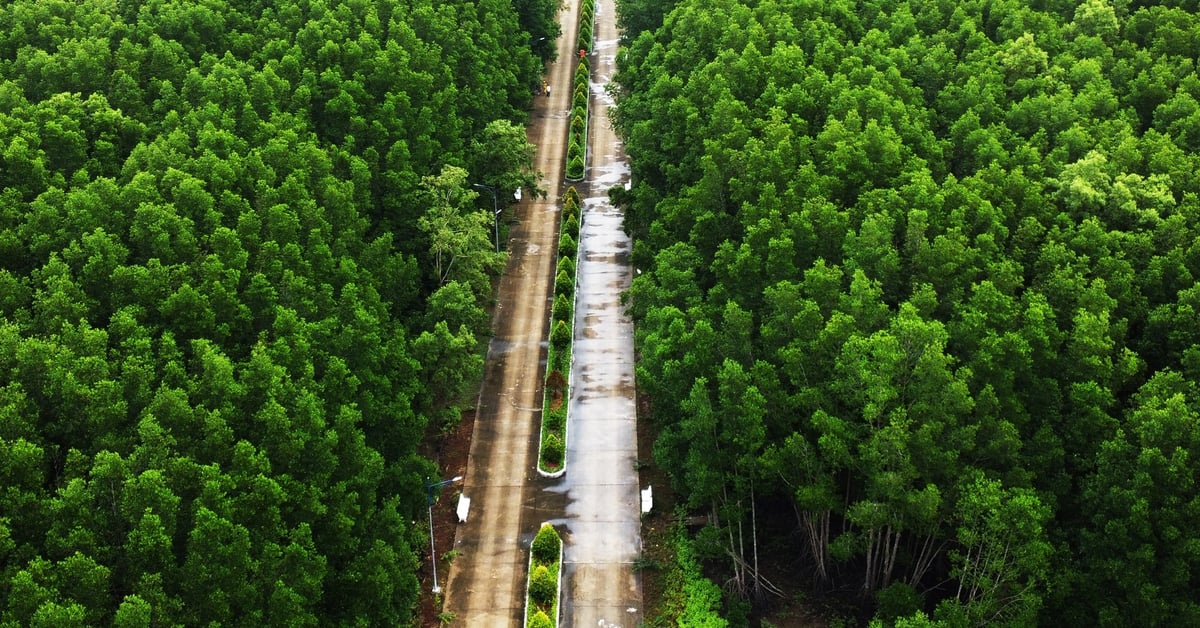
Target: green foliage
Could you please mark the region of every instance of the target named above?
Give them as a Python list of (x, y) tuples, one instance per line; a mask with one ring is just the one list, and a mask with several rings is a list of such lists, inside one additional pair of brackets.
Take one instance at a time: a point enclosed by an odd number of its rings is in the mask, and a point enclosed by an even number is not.
[(572, 320), (573, 308), (573, 304), (570, 298), (566, 295), (557, 295), (554, 300), (552, 310), (552, 320), (559, 321), (563, 321), (569, 324)]
[(558, 272), (564, 272), (571, 276), (575, 276), (575, 265), (573, 257), (563, 256), (558, 259), (556, 270)]
[(577, 209), (580, 205), (582, 201), (580, 196), (575, 186), (571, 185), (566, 190), (563, 195), (563, 200), (564, 210), (569, 206), (573, 207)]
[(537, 565), (530, 574), (529, 591), (530, 598), (537, 606), (542, 607), (550, 605), (554, 600), (557, 594), (557, 578), (554, 572), (545, 565)]
[(561, 539), (556, 529), (551, 524), (542, 524), (531, 544), (531, 552), (536, 565), (550, 565), (560, 560), (561, 544)]
[[(572, 119), (569, 131), (572, 136), (582, 137), (586, 130), (586, 125), (584, 116), (578, 115), (574, 115)], [(583, 104), (586, 106), (586, 99)]]
[(555, 625), (548, 615), (543, 610), (538, 610), (533, 614), (528, 623), (528, 628), (553, 628)]
[(880, 590), (876, 596), (876, 617), (890, 622), (902, 617), (908, 617), (921, 610), (923, 606), (923, 597), (908, 584), (900, 582), (892, 584)]
[(583, 158), (579, 155), (575, 155), (569, 159), (566, 174), (566, 178), (574, 180), (579, 180), (583, 178), (584, 169)]
[(319, 7), (241, 3), (64, 3), (12, 0), (0, 8), (0, 325), (0, 481), (0, 625), (22, 625), (410, 625), (418, 594), (418, 530), (426, 499), (417, 482), (433, 465), (418, 455), (428, 421), (456, 413), (468, 388), (478, 383), (492, 282), (504, 259), (494, 252), (492, 203), (470, 184), (493, 185), (503, 201), (518, 186), (535, 195), (531, 147), (521, 126), (541, 64), (530, 50), (530, 38), (558, 36), (557, 1), (521, 0), (510, 6), (444, 1), (434, 9), (375, 2)]
[[(626, 144), (635, 186), (619, 195), (639, 272), (627, 294), (639, 357), (638, 390), (652, 400), (646, 418), (659, 429), (654, 450), (682, 502), (700, 512), (718, 512), (723, 526), (704, 538), (726, 567), (720, 581), (753, 588), (752, 547), (735, 530), (758, 529), (758, 554), (780, 541), (764, 529), (799, 529), (820, 590), (847, 586), (878, 597), (880, 617), (901, 624), (1115, 625), (1200, 622), (1195, 601), (1185, 591), (1200, 571), (1181, 513), (1194, 506), (1193, 430), (1181, 430), (1199, 406), (1191, 383), (1200, 375), (1194, 282), (1200, 218), (1193, 47), (1200, 29), (1189, 4), (1007, 3), (1002, 14), (972, 1), (949, 10), (918, 2), (827, 3), (809, 6), (621, 0), (620, 20), (627, 28), (614, 91), (620, 104), (612, 122)], [(770, 522), (749, 493), (789, 496), (796, 516)], [(916, 601), (899, 581), (931, 597)], [(1172, 530), (1166, 543), (1145, 530)], [(932, 621), (917, 611), (937, 608)]]
[(548, 467), (553, 468), (559, 467), (563, 464), (565, 456), (565, 444), (562, 438), (558, 434), (548, 433), (543, 440), (542, 447), (542, 460)]
[(561, 269), (556, 275), (555, 280), (555, 294), (558, 296), (564, 296), (570, 298), (573, 296), (575, 280), (574, 273), (569, 274)]
[(544, 415), (545, 429), (549, 432), (561, 432), (565, 426), (567, 415), (566, 404), (564, 403), (559, 407), (549, 411)]
[(577, 245), (575, 240), (569, 233), (561, 233), (559, 240), (558, 254), (561, 256), (566, 256), (575, 257), (577, 250)]
[(550, 338), (552, 344), (561, 349), (566, 347), (572, 340), (571, 328), (568, 322), (563, 320), (555, 320)]
[(668, 589), (664, 593), (664, 605), (669, 615), (667, 619), (678, 626), (702, 626), (710, 628), (722, 628), (730, 624), (720, 616), (723, 596), (720, 589), (716, 584), (704, 577), (691, 542), (682, 528), (678, 528), (671, 534), (671, 546), (675, 559), (666, 580), (669, 584)]
[(580, 229), (579, 220), (574, 216), (565, 219), (561, 227), (562, 233), (570, 236), (574, 238), (578, 238)]

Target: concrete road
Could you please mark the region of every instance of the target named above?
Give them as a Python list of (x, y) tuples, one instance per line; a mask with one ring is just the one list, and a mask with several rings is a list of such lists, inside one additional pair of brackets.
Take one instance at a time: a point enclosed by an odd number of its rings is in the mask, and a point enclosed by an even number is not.
[(535, 473), (538, 425), (540, 419), (544, 354), (558, 234), (568, 116), (572, 67), (570, 62), (579, 7), (578, 0), (567, 0), (560, 14), (563, 35), (558, 44), (558, 61), (549, 68), (550, 97), (537, 96), (527, 137), (538, 147), (535, 166), (545, 177), (548, 199), (525, 199), (516, 208), (518, 223), (510, 230), (509, 261), (499, 285), (498, 303), (493, 320), (495, 335), (490, 342), (474, 432), (462, 493), (472, 500), (468, 521), (456, 530), (455, 547), (459, 554), (451, 566), (444, 588), (444, 610), (455, 615), (453, 625), (492, 628), (523, 625), (524, 596), (529, 544), (540, 522), (562, 515), (560, 500), (537, 500), (538, 490), (545, 482)]
[(552, 490), (565, 495), (563, 627), (635, 627), (642, 618), (640, 580), (631, 565), (641, 551), (638, 473), (635, 468), (637, 449), (633, 329), (619, 302), (632, 277), (629, 261), (631, 242), (622, 229), (623, 214), (608, 202), (607, 189), (629, 182), (628, 163), (609, 121), (608, 110), (613, 103), (604, 89), (615, 71), (617, 40), (614, 0), (596, 0), (595, 47), (590, 61), (592, 70), (589, 156), (586, 185), (579, 189), (585, 196), (578, 265), (575, 331), (568, 427), (567, 473)]

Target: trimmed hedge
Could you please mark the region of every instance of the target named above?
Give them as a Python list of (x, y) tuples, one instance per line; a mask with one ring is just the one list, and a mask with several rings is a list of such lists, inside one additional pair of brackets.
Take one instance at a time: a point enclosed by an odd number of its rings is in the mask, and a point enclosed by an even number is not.
[(526, 598), (525, 625), (529, 628), (555, 628), (558, 620), (562, 551), (562, 541), (556, 530), (548, 523), (543, 522), (531, 545)]
[(581, 197), (573, 185), (563, 193), (558, 254), (550, 326), (538, 463), (539, 473), (553, 477), (564, 474), (570, 372), (574, 322), (576, 262), (581, 216)]
[[(586, 55), (573, 55), (577, 63), (573, 82), (571, 122), (568, 137), (568, 151), (565, 177), (572, 181), (583, 180), (585, 170), (589, 99), (590, 91), (590, 63)], [(584, 0), (580, 9), (577, 37), (577, 50), (591, 53), (594, 43), (594, 0)], [(577, 144), (578, 150), (570, 148)]]

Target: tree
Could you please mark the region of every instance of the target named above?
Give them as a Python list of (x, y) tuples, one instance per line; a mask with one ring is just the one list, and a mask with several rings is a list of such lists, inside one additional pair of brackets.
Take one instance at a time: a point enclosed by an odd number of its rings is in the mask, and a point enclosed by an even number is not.
[(537, 148), (528, 141), (525, 128), (503, 119), (489, 122), (472, 142), (470, 152), (473, 158), (471, 172), (478, 181), (495, 188), (498, 197), (508, 203), (519, 187), (524, 197), (533, 198), (546, 197), (546, 190), (540, 186), (542, 174), (533, 169), (533, 161)]
[(498, 270), (502, 255), (492, 251), (490, 234), (492, 218), (486, 210), (476, 210), (469, 207), (478, 195), (467, 186), (467, 170), (453, 166), (446, 166), (438, 177), (425, 177), (424, 184), (428, 208), (417, 224), (430, 240), (430, 248), (436, 285), (443, 285), (451, 281), (459, 281), (470, 286), (476, 295), (485, 294), (490, 286), (489, 274)]

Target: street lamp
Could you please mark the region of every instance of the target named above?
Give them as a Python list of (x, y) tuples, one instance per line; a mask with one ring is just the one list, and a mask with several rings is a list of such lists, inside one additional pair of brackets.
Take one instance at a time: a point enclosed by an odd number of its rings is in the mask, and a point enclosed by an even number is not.
[(457, 476), (451, 479), (433, 483), (426, 477), (427, 500), (429, 515), (429, 524), (431, 551), (431, 559), (433, 578), (433, 584), (432, 591), (435, 595), (440, 593), (441, 589), (438, 584), (436, 566), (437, 558), (434, 540), (434, 533), (432, 513), (432, 506), (434, 502), (434, 490), (443, 486), (462, 480), (464, 476)]
[[(472, 187), (489, 190), (493, 197), (494, 224), (495, 236), (495, 242), (496, 252), (500, 253), (499, 234), (499, 229), (498, 218), (502, 210), (498, 205), (497, 187), (478, 183), (472, 183)], [(514, 199), (520, 201), (522, 197), (520, 187), (518, 187), (514, 193)]]

